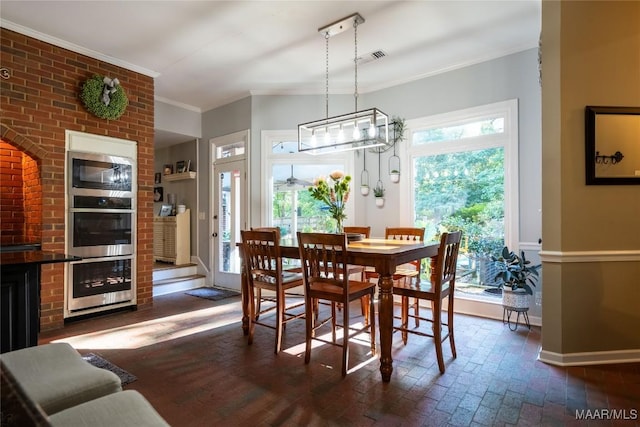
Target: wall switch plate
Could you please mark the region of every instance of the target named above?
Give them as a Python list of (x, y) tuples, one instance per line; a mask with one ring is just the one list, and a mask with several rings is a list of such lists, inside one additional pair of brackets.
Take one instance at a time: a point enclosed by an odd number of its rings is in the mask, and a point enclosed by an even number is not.
[(537, 291), (536, 293), (535, 291), (535, 303), (537, 306), (541, 306), (542, 304), (542, 293), (541, 291)]
[(200, 211), (198, 214), (198, 219), (201, 220), (205, 220), (205, 212)]

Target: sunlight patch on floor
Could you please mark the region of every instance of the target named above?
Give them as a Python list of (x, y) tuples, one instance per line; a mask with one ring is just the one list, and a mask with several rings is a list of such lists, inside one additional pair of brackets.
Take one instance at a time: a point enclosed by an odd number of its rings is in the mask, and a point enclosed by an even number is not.
[(179, 314), (142, 322), (61, 339), (53, 342), (66, 342), (78, 349), (135, 349), (203, 332), (232, 324), (240, 321), (237, 307), (233, 304), (225, 304), (218, 306)]

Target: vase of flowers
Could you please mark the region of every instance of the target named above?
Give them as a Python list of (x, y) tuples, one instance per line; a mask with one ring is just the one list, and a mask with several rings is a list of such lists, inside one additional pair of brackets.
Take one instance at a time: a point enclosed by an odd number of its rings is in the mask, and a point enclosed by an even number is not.
[(327, 205), (330, 215), (336, 222), (336, 233), (343, 233), (343, 222), (346, 218), (345, 208), (349, 197), (351, 176), (345, 174), (341, 171), (332, 171), (328, 178), (322, 177), (316, 179), (313, 186), (308, 189), (313, 198), (322, 202)]

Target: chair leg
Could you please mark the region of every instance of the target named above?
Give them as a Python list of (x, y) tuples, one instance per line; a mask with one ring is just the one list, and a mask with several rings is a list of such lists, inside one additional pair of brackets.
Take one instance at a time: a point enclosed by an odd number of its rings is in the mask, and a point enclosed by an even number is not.
[(277, 355), (281, 349), (282, 338), (284, 326), (284, 312), (285, 298), (283, 290), (276, 290), (276, 324), (275, 345), (275, 349), (274, 351)]
[(442, 331), (441, 308), (442, 300), (433, 301), (434, 310), (433, 313), (433, 322), (434, 328), (433, 332), (436, 349), (437, 360), (440, 372), (442, 375), (445, 371), (442, 347)]
[(261, 290), (262, 289), (258, 288), (255, 290), (256, 310), (254, 312), (256, 322), (259, 318), (259, 314), (255, 314), (256, 313), (260, 313), (261, 309), (261, 300), (262, 302), (261, 294)]
[(332, 340), (334, 344), (336, 341), (336, 322), (337, 324), (336, 317), (336, 303), (332, 302), (331, 305), (331, 314), (332, 334)]
[(453, 293), (448, 296), (449, 301), (448, 304), (448, 327), (449, 339), (453, 358), (456, 358), (457, 356), (455, 345), (454, 334), (454, 320), (453, 297)]
[(369, 295), (365, 296), (360, 299), (361, 305), (362, 315), (364, 316), (365, 324), (369, 324), (369, 316), (370, 316), (368, 307), (370, 303), (370, 299), (371, 301), (373, 300)]
[(308, 364), (310, 360), (311, 348), (311, 343), (313, 336), (313, 330), (314, 326), (315, 316), (313, 316), (314, 306), (314, 300), (307, 298), (305, 306), (305, 322), (306, 326), (305, 341), (305, 364)]
[[(344, 378), (347, 374), (348, 368), (349, 344), (349, 338), (350, 334), (349, 327), (349, 304), (347, 303), (343, 305), (343, 344), (342, 367), (342, 375)], [(334, 340), (335, 343), (335, 337)]]
[(250, 286), (248, 288), (249, 297), (248, 295), (249, 307), (249, 312), (248, 337), (248, 344), (251, 345), (253, 341), (253, 339), (255, 328), (255, 323), (256, 319), (255, 315), (256, 311), (256, 302), (254, 292), (254, 288)]
[(370, 326), (370, 334), (371, 348), (372, 356), (376, 354), (376, 335), (375, 308), (375, 304), (373, 296), (368, 296), (367, 298), (369, 301), (369, 315), (370, 323), (368, 323)]
[(409, 298), (405, 296), (401, 296), (401, 326), (402, 328), (401, 333), (403, 342), (406, 346), (408, 337), (407, 327), (408, 329), (408, 308)]
[(414, 307), (415, 323), (416, 328), (419, 327), (420, 322), (419, 315), (420, 315), (419, 310), (419, 299), (415, 297), (413, 307)]

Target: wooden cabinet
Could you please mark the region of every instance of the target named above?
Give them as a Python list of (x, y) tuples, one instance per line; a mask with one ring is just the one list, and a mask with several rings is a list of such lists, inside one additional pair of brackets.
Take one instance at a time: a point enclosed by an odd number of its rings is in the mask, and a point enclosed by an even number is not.
[(154, 217), (154, 246), (154, 260), (167, 262), (171, 262), (177, 265), (186, 264), (190, 264), (190, 210), (188, 209), (183, 213), (177, 214), (176, 216), (158, 217)]

